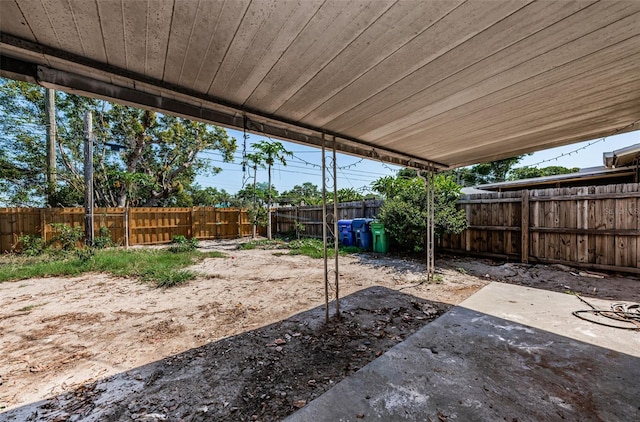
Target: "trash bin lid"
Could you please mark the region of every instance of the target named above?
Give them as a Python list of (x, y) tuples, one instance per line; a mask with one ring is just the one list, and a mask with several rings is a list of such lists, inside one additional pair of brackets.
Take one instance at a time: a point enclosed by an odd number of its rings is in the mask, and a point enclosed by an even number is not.
[(374, 220), (373, 219), (365, 218), (358, 218), (352, 220), (352, 226), (354, 230), (356, 229), (360, 229), (364, 227), (368, 230), (370, 222)]
[(371, 229), (384, 230), (384, 224), (380, 222), (371, 222), (370, 225)]

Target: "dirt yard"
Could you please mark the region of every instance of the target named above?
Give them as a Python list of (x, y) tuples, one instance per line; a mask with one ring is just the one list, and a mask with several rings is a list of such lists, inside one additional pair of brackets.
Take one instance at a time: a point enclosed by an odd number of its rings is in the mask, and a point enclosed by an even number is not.
[(202, 249), (223, 251), (227, 258), (208, 259), (192, 268), (203, 275), (183, 286), (159, 290), (136, 281), (97, 274), (86, 274), (80, 277), (36, 279), (0, 284), (0, 412), (0, 420), (141, 420), (279, 420), (316, 397), (494, 279), (552, 290), (577, 292), (591, 297), (640, 302), (640, 283), (637, 278), (589, 273), (561, 266), (535, 266), (446, 256), (437, 260), (438, 283), (424, 283), (424, 264), (414, 260), (370, 254), (351, 255), (340, 259), (342, 319), (324, 325), (323, 261), (301, 256), (283, 255), (281, 250), (237, 250), (238, 241), (202, 242)]

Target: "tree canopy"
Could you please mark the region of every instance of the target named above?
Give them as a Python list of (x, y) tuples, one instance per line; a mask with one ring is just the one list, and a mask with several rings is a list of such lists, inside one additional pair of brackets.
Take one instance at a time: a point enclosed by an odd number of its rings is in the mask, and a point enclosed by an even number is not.
[(568, 168), (560, 166), (551, 166), (542, 168), (530, 167), (526, 166), (517, 168), (515, 167), (524, 157), (524, 155), (514, 157), (457, 169), (444, 172), (455, 179), (461, 186), (474, 186), (502, 182), (510, 180), (518, 180), (539, 177), (573, 173), (579, 171), (579, 168)]
[(517, 180), (533, 178), (538, 177), (543, 177), (557, 175), (574, 173), (580, 170), (578, 167), (570, 168), (559, 166), (549, 166), (543, 168), (529, 167), (525, 167), (515, 168), (510, 171), (508, 175), (508, 180)]
[[(236, 148), (236, 141), (228, 136), (225, 130), (216, 126), (65, 93), (57, 93), (55, 101), (58, 130), (56, 170), (58, 182), (54, 195), (48, 202), (55, 206), (75, 206), (82, 203), (84, 192), (83, 167), (83, 119), (86, 111), (93, 112), (94, 128), (94, 185), (96, 206), (158, 206), (175, 204), (184, 201), (184, 192), (192, 190), (196, 175), (205, 173), (216, 174), (221, 170), (200, 154), (204, 151), (214, 151), (224, 161), (231, 161)], [(0, 79), (0, 127), (3, 147), (0, 153), (0, 187), (3, 193), (1, 201), (13, 206), (37, 206), (45, 204), (46, 124), (44, 108), (44, 88), (24, 82)]]

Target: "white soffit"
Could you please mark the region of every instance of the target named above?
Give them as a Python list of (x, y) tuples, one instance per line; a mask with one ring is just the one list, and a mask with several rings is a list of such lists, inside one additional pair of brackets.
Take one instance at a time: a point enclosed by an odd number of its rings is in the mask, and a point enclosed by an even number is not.
[(0, 32), (1, 74), (64, 89), (235, 127), (249, 126), (249, 130), (293, 141), (320, 145), (323, 132), (330, 145), (334, 138), (339, 150), (406, 165), (452, 167), (487, 161), (640, 128), (632, 124), (640, 119), (640, 0), (527, 1), (454, 0), (406, 1), (235, 0), (231, 1), (0, 0)]

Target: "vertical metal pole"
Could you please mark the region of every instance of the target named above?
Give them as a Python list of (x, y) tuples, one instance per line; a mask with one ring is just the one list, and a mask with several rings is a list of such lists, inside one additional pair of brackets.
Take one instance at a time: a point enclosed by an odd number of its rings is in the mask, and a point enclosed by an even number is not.
[(85, 207), (85, 214), (84, 218), (85, 228), (85, 243), (88, 245), (93, 245), (94, 241), (94, 205), (93, 182), (93, 150), (92, 117), (92, 111), (87, 111), (84, 118), (84, 171), (85, 193), (84, 203)]
[(432, 168), (430, 167), (428, 177), (428, 193), (429, 203), (428, 226), (428, 239), (429, 243), (428, 248), (428, 258), (429, 278), (433, 279), (435, 271), (435, 262), (434, 258), (435, 250), (434, 228), (435, 224), (434, 218), (435, 210), (435, 206), (434, 197), (435, 199), (434, 173)]
[(334, 244), (335, 266), (335, 275), (336, 317), (340, 317), (339, 280), (339, 255), (338, 210), (337, 181), (337, 169), (335, 141), (335, 135), (333, 138), (332, 150), (333, 168), (333, 208)]
[(323, 247), (324, 269), (325, 306), (325, 322), (329, 323), (329, 292), (328, 285), (329, 287), (328, 274), (327, 237), (327, 221), (326, 186), (326, 168), (325, 145), (325, 136), (323, 133), (322, 138), (322, 209), (323, 229), (322, 233), (323, 237)]
[(426, 231), (425, 236), (425, 253), (427, 276), (427, 280), (431, 281), (433, 278), (435, 270), (434, 252), (435, 244), (434, 230), (435, 224), (434, 220), (435, 208), (434, 173), (432, 168), (429, 168), (426, 176), (424, 176), (418, 171), (419, 178), (422, 178), (425, 183), (426, 195), (426, 218), (425, 227)]

